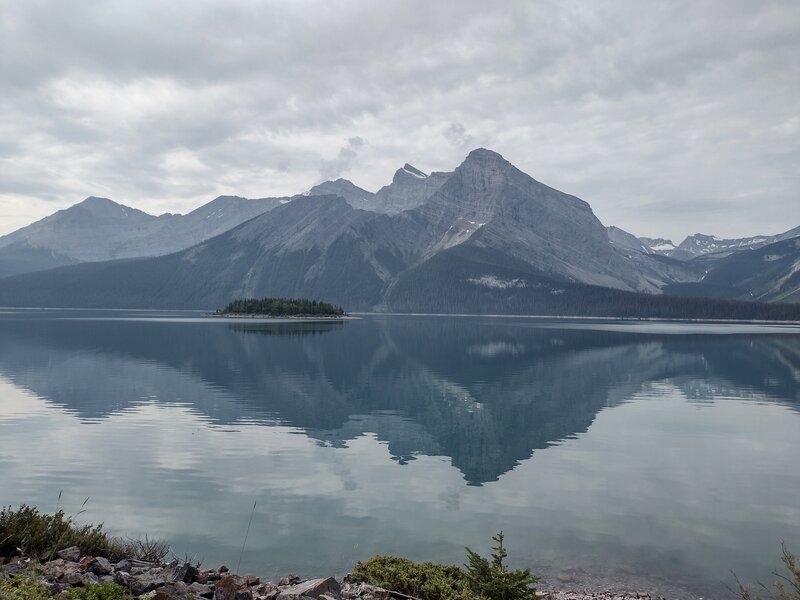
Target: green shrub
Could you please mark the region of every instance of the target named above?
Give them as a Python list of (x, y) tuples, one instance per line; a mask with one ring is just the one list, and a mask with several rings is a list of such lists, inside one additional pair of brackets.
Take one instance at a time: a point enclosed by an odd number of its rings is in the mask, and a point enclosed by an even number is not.
[(101, 525), (96, 526), (88, 525), (78, 526), (61, 509), (52, 515), (42, 514), (35, 508), (23, 504), (16, 512), (9, 507), (0, 510), (0, 555), (10, 556), (16, 553), (18, 549), (31, 557), (48, 559), (54, 552), (69, 546), (78, 546), (86, 554), (106, 556), (110, 549), (109, 540)]
[(78, 525), (61, 510), (52, 515), (42, 514), (35, 508), (23, 505), (16, 511), (10, 507), (0, 510), (0, 555), (11, 556), (20, 552), (37, 559), (48, 560), (59, 550), (72, 546), (78, 546), (84, 555), (103, 556), (113, 561), (128, 558), (157, 562), (166, 557), (170, 550), (168, 543), (147, 538), (143, 540), (125, 539), (110, 536), (104, 531), (102, 525)]
[(363, 582), (425, 600), (536, 600), (535, 591), (531, 586), (541, 578), (531, 575), (530, 570), (508, 570), (503, 563), (508, 554), (503, 544), (503, 532), (492, 538), (499, 544), (494, 547), (491, 562), (467, 548), (468, 563), (466, 570), (454, 565), (443, 565), (426, 562), (416, 563), (404, 558), (389, 556), (377, 556), (367, 561), (357, 563), (351, 578), (355, 582)]
[(466, 566), (466, 578), (470, 588), (476, 597), (491, 600), (511, 600), (536, 599), (535, 590), (532, 586), (541, 578), (532, 575), (530, 569), (518, 570), (508, 570), (503, 563), (508, 554), (503, 544), (504, 536), (501, 530), (493, 539), (498, 544), (493, 549), (491, 562), (467, 548), (468, 562)]
[(47, 586), (41, 583), (38, 578), (34, 573), (27, 573), (10, 578), (4, 578), (0, 577), (0, 597), (4, 600), (48, 600), (51, 596), (50, 592)]
[(463, 570), (457, 566), (436, 564), (428, 562), (416, 563), (405, 558), (390, 556), (376, 556), (364, 562), (358, 561), (350, 578), (354, 581), (367, 583), (425, 600), (460, 600), (472, 598)]
[(71, 600), (128, 600), (132, 597), (123, 587), (114, 583), (103, 583), (79, 588), (71, 588), (67, 593), (67, 597)]

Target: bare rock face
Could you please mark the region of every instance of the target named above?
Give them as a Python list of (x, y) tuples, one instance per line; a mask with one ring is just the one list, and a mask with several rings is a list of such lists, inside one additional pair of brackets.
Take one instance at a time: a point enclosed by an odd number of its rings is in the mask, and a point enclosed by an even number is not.
[(418, 207), (423, 204), (448, 180), (452, 173), (434, 172), (429, 175), (407, 163), (396, 171), (391, 184), (383, 187), (376, 193), (370, 207), (364, 207), (369, 210), (387, 214), (394, 214)]
[(333, 195), (341, 197), (354, 208), (372, 210), (373, 203), (375, 194), (359, 187), (348, 180), (342, 178), (332, 181), (326, 181), (314, 186), (305, 195), (317, 196), (318, 195)]

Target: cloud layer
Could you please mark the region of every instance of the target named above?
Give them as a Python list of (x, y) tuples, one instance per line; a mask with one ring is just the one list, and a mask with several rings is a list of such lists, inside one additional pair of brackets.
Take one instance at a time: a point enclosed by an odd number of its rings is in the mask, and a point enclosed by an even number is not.
[(0, 13), (0, 235), (92, 195), (102, 195), (153, 213), (187, 211), (224, 192), (254, 197), (298, 193), (324, 178), (347, 177), (366, 189), (378, 189), (406, 160), (424, 170), (451, 170), (473, 146), (489, 146), (541, 181), (589, 201), (601, 219), (641, 235), (679, 237), (698, 231), (725, 236), (778, 232), (800, 224), (800, 36), (799, 2), (693, 1), (652, 4), (633, 1), (516, 3), (391, 1), (313, 2), (36, 2), (5, 3)]

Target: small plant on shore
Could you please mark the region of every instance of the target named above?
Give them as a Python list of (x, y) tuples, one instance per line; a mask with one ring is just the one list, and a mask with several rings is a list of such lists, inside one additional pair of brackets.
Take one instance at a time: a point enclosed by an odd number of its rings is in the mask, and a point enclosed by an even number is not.
[(130, 600), (131, 594), (127, 592), (125, 588), (115, 583), (102, 583), (83, 587), (72, 588), (66, 592), (68, 600)]
[(78, 546), (85, 554), (107, 555), (109, 548), (109, 540), (101, 525), (96, 526), (88, 525), (78, 526), (61, 509), (52, 515), (42, 514), (35, 508), (23, 504), (16, 512), (10, 507), (0, 510), (0, 555), (9, 556), (19, 552), (37, 559), (48, 559), (57, 551), (68, 546)]
[(508, 570), (503, 561), (507, 557), (503, 533), (499, 532), (493, 539), (498, 544), (493, 549), (491, 561), (467, 548), (468, 564), (463, 568), (453, 565), (443, 565), (426, 562), (420, 564), (404, 558), (389, 556), (377, 556), (365, 562), (358, 561), (350, 578), (356, 582), (363, 582), (423, 600), (527, 600), (536, 599), (535, 591), (531, 586), (540, 579), (530, 574), (530, 569), (518, 570)]
[(741, 583), (737, 577), (738, 592), (742, 600), (800, 600), (800, 562), (796, 556), (789, 551), (786, 545), (781, 543), (782, 551), (781, 560), (789, 574), (773, 571), (776, 578), (770, 586), (759, 584), (764, 596), (757, 594), (750, 588)]
[(363, 582), (425, 600), (463, 600), (472, 596), (466, 580), (464, 571), (458, 566), (436, 564), (428, 562), (416, 563), (408, 559), (394, 556), (376, 556), (366, 561), (357, 563), (351, 577), (352, 581)]
[(504, 535), (502, 531), (492, 538), (498, 544), (492, 548), (491, 562), (467, 547), (468, 563), (466, 567), (466, 578), (471, 589), (477, 598), (485, 598), (489, 600), (513, 600), (536, 599), (535, 591), (532, 587), (540, 578), (531, 574), (530, 569), (516, 570), (510, 570), (504, 565), (504, 561), (508, 554), (504, 546)]
[(0, 597), (4, 600), (50, 600), (51, 594), (49, 588), (40, 581), (35, 573), (30, 572), (8, 578), (4, 578), (0, 577)]
[(158, 563), (167, 557), (170, 552), (170, 546), (166, 541), (155, 539), (150, 539), (146, 534), (144, 539), (138, 538), (129, 538), (109, 537), (110, 553), (110, 557), (116, 559), (126, 558)]
[(84, 555), (102, 556), (114, 561), (124, 558), (137, 559), (152, 562), (159, 562), (168, 555), (170, 550), (168, 544), (159, 540), (143, 539), (127, 539), (110, 536), (104, 531), (102, 525), (79, 525), (61, 509), (51, 515), (41, 513), (35, 508), (23, 504), (17, 511), (9, 507), (0, 510), (0, 556), (26, 555), (38, 560), (49, 560), (60, 550), (70, 546), (77, 546)]

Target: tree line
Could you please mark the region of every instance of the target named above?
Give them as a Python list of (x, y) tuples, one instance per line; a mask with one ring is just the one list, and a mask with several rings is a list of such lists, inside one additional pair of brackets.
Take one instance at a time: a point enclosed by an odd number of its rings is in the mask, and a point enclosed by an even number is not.
[(253, 298), (249, 299), (238, 299), (229, 303), (221, 310), (216, 312), (223, 314), (244, 314), (278, 316), (345, 316), (346, 314), (342, 307), (336, 305), (315, 300), (288, 298), (266, 298), (258, 299)]

